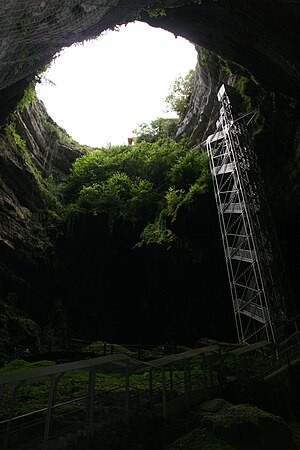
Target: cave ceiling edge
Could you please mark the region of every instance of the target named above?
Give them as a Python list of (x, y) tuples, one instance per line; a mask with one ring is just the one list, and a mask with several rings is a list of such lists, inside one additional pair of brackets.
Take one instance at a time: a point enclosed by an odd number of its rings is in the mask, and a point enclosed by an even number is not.
[[(300, 98), (300, 67), (299, 56), (300, 40), (298, 29), (300, 14), (300, 3), (279, 0), (242, 2), (235, 0), (174, 1), (169, 0), (157, 2), (142, 2), (138, 0), (127, 2), (120, 1), (109, 7), (107, 13), (91, 26), (82, 26), (76, 34), (70, 26), (70, 32), (67, 28), (58, 42), (54, 43), (49, 31), (49, 41), (44, 43), (42, 57), (32, 51), (31, 69), (26, 74), (19, 70), (18, 79), (13, 80), (0, 93), (0, 99), (2, 106), (0, 117), (1, 122), (18, 101), (22, 95), (24, 88), (37, 72), (53, 59), (54, 55), (64, 47), (70, 46), (74, 43), (97, 37), (107, 29), (138, 19), (154, 27), (159, 27), (171, 32), (177, 36), (181, 36), (193, 43), (202, 46), (228, 60), (236, 63), (247, 69), (268, 90), (282, 93), (293, 98)], [(77, 3), (84, 6), (85, 0)]]

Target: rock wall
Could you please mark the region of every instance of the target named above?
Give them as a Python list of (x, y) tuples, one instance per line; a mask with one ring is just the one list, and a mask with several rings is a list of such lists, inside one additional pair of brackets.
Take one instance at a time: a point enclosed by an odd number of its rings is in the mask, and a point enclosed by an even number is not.
[(22, 112), (16, 111), (7, 126), (3, 128), (0, 134), (0, 164), (1, 168), (0, 187), (0, 243), (13, 248), (18, 241), (22, 241), (25, 229), (30, 226), (30, 220), (33, 214), (45, 208), (45, 194), (47, 177), (51, 175), (57, 180), (64, 179), (73, 161), (80, 155), (80, 151), (73, 148), (62, 142), (55, 131), (59, 129), (48, 115), (42, 103), (38, 102), (27, 106)]
[(220, 87), (224, 83), (232, 86), (237, 77), (227, 73), (222, 69), (221, 62), (221, 58), (217, 55), (204, 49), (200, 46), (196, 46), (198, 57), (195, 73), (194, 85), (189, 103), (183, 118), (180, 123), (175, 137), (179, 139), (184, 135), (188, 137), (191, 145), (198, 146), (210, 134), (214, 132), (216, 121), (219, 115), (219, 105), (217, 99), (217, 93)]

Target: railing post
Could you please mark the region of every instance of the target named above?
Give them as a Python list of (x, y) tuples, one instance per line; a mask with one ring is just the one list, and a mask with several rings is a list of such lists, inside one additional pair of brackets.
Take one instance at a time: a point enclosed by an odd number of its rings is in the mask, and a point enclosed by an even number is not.
[(192, 382), (190, 367), (190, 359), (187, 364), (187, 368), (188, 382), (189, 401), (190, 403), (191, 401), (192, 384)]
[(185, 394), (186, 404), (188, 408), (190, 405), (190, 394), (189, 381), (189, 377), (187, 363), (185, 360), (184, 365), (184, 378)]
[(209, 381), (210, 393), (210, 397), (212, 397), (213, 393), (213, 376), (212, 363), (210, 360), (209, 365)]
[(165, 371), (165, 367), (163, 366), (161, 370), (162, 370), (162, 399), (163, 413), (163, 417), (165, 418), (167, 417), (166, 404), (166, 388)]
[(7, 425), (5, 438), (3, 450), (8, 450), (9, 448), (8, 446), (9, 442), (11, 426), (11, 421), (13, 418), (15, 408), (17, 392), (20, 387), (24, 382), (25, 381), (20, 381), (14, 388), (13, 393), (10, 405), (9, 414), (9, 421), (7, 424)]
[(128, 423), (129, 421), (129, 415), (130, 397), (130, 388), (129, 384), (130, 372), (130, 362), (128, 358), (126, 362), (125, 382), (125, 422)]
[(88, 408), (88, 435), (89, 437), (93, 436), (94, 426), (94, 422), (95, 400), (95, 393), (96, 371), (96, 367), (92, 367), (89, 372), (89, 376), (88, 395), (88, 400), (87, 404)]
[(51, 377), (51, 381), (48, 399), (48, 403), (46, 417), (44, 433), (42, 450), (47, 450), (48, 444), (48, 439), (49, 435), (52, 416), (52, 411), (55, 399), (56, 390), (58, 378), (60, 378), (53, 375)]
[(208, 382), (207, 369), (207, 365), (205, 355), (202, 356), (202, 361), (204, 373), (204, 380), (205, 392), (205, 396), (208, 397)]
[(170, 366), (169, 376), (170, 384), (170, 390), (173, 391), (173, 372), (172, 363)]
[(149, 387), (150, 401), (152, 404), (153, 400), (153, 370), (151, 367), (149, 370)]

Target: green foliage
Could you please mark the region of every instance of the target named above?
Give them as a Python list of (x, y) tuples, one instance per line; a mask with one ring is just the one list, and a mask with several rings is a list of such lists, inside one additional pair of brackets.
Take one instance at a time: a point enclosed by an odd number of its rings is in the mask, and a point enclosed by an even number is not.
[(202, 47), (201, 50), (201, 55), (200, 59), (198, 56), (198, 63), (200, 67), (207, 67), (208, 63), (209, 65), (210, 56), (210, 52), (206, 49)]
[[(84, 348), (83, 349), (84, 353), (85, 352), (97, 353), (103, 355), (104, 353), (104, 342), (100, 341), (95, 341), (90, 344)], [(113, 351), (114, 355), (116, 353), (125, 354), (129, 356), (135, 356), (135, 353), (120, 345), (114, 343), (113, 347)], [(109, 353), (111, 348), (111, 344), (107, 344), (107, 353)]]
[(180, 119), (182, 118), (188, 105), (190, 98), (192, 90), (195, 73), (195, 70), (190, 70), (186, 76), (179, 76), (174, 82), (169, 91), (169, 93), (165, 100), (167, 107), (167, 111), (172, 111), (176, 112)]
[(153, 9), (148, 9), (148, 13), (151, 18), (163, 17), (166, 16), (166, 10), (162, 8), (157, 8)]
[(182, 208), (193, 204), (202, 194), (206, 192), (210, 176), (206, 154), (191, 153), (187, 150), (184, 142), (177, 143), (169, 139), (161, 140), (152, 143), (143, 141), (133, 146), (112, 147), (107, 149), (100, 149), (77, 159), (73, 165), (71, 173), (65, 188), (66, 196), (69, 202), (67, 207), (68, 217), (76, 215), (89, 214), (96, 216), (101, 215), (106, 218), (111, 232), (115, 222), (138, 223), (144, 227), (138, 247), (144, 244), (156, 244), (169, 246), (177, 240), (176, 236), (169, 225), (170, 221), (176, 221), (178, 211)]
[(182, 155), (187, 151), (184, 144), (166, 140), (161, 140), (154, 143), (143, 142), (133, 146), (124, 146), (114, 147), (100, 149), (77, 159), (73, 165), (71, 173), (66, 187), (66, 191), (69, 198), (76, 198), (83, 186), (89, 186), (95, 183), (99, 183), (104, 181), (111, 177), (114, 172), (125, 172), (131, 179), (141, 178), (153, 183), (156, 188), (161, 191), (168, 185), (167, 176), (172, 164)]
[(188, 152), (184, 155), (179, 157), (178, 159), (172, 167), (170, 171), (170, 179), (172, 186), (174, 186), (178, 189), (182, 189), (195, 183), (199, 177), (199, 174), (202, 174), (204, 168), (206, 163), (207, 157), (206, 153), (200, 154), (197, 152)]
[(4, 375), (12, 373), (18, 373), (32, 369), (44, 367), (49, 367), (55, 365), (55, 362), (46, 360), (39, 361), (30, 363), (21, 359), (16, 359), (11, 362), (7, 364), (2, 368), (0, 370), (0, 375)]
[(146, 10), (149, 16), (149, 17), (154, 18), (162, 17), (166, 16), (166, 11), (164, 7), (162, 7), (162, 3), (161, 0), (158, 0), (157, 3), (156, 7), (147, 8)]
[(27, 105), (28, 106), (30, 104), (34, 104), (37, 100), (36, 93), (35, 89), (34, 84), (30, 84), (25, 91), (22, 99), (17, 106), (17, 112), (18, 110), (21, 114)]
[(230, 66), (230, 62), (227, 60), (220, 58), (220, 64), (223, 71), (229, 76), (233, 75), (233, 73)]
[(249, 79), (246, 77), (242, 76), (241, 75), (235, 83), (235, 87), (241, 96), (245, 105), (247, 112), (249, 112), (252, 110), (251, 97), (248, 96), (246, 92), (247, 92), (247, 86), (249, 82)]
[(154, 244), (163, 245), (170, 249), (171, 244), (176, 240), (176, 236), (174, 234), (171, 230), (167, 228), (166, 221), (161, 214), (153, 223), (149, 223), (145, 228), (141, 234), (141, 241), (135, 246), (140, 247), (144, 244)]
[(12, 121), (6, 124), (5, 131), (6, 135), (11, 143), (17, 147), (22, 153), (23, 154), (25, 154), (27, 150), (26, 145), (26, 141), (17, 133), (15, 121)]
[(174, 221), (176, 218), (177, 213), (185, 197), (185, 193), (184, 189), (175, 189), (174, 187), (170, 187), (165, 196), (167, 202), (165, 210), (166, 215), (173, 218)]
[(151, 143), (155, 142), (160, 139), (170, 138), (174, 137), (176, 129), (178, 123), (178, 119), (174, 118), (157, 118), (148, 124), (144, 123), (140, 124), (138, 128), (133, 131), (134, 139), (135, 143), (139, 143), (143, 141), (149, 142)]
[[(37, 98), (36, 94), (35, 87), (37, 83), (41, 83), (44, 78), (44, 73), (49, 67), (49, 65), (46, 65), (45, 67), (41, 69), (36, 73), (34, 78), (29, 84), (25, 90), (23, 96), (21, 100), (16, 107), (15, 112), (17, 112), (22, 113), (23, 111), (28, 105), (33, 104), (37, 102)], [(27, 54), (27, 53), (23, 54), (26, 58)], [(51, 84), (53, 82), (47, 81)]]
[(188, 209), (192, 209), (197, 208), (197, 203), (207, 191), (211, 178), (208, 166), (208, 158), (206, 154), (192, 153), (188, 153), (180, 157), (171, 168), (169, 174), (169, 179), (171, 185), (165, 193), (165, 202), (158, 217), (153, 223), (148, 224), (141, 235), (141, 240), (137, 246), (152, 244), (165, 245), (168, 249), (174, 243), (178, 243), (178, 238), (172, 229), (172, 224), (176, 222), (179, 214), (185, 215)]
[(110, 227), (118, 219), (128, 220), (134, 222), (145, 217), (151, 216), (151, 212), (155, 207), (156, 200), (157, 196), (153, 189), (152, 183), (146, 180), (138, 178), (132, 179), (126, 173), (114, 172), (108, 179), (100, 183), (94, 183), (89, 186), (83, 186), (79, 193), (77, 204), (80, 209), (86, 212), (92, 212), (93, 216), (103, 213), (108, 214)]

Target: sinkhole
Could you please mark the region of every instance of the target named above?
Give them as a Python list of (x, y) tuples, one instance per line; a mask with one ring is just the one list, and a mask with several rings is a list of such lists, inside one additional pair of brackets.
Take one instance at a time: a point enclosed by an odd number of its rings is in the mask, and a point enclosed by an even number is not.
[(154, 28), (142, 22), (135, 22), (118, 27), (118, 31), (110, 31), (93, 40), (63, 50), (58, 58), (55, 58), (45, 75), (43, 84), (37, 86), (38, 95), (45, 105), (51, 117), (79, 143), (95, 147), (125, 144), (132, 133), (141, 123), (148, 123), (159, 117), (176, 117), (176, 113), (167, 111), (164, 102), (170, 87), (178, 76), (183, 75), (195, 67), (197, 56), (194, 46), (186, 40), (162, 29)]

